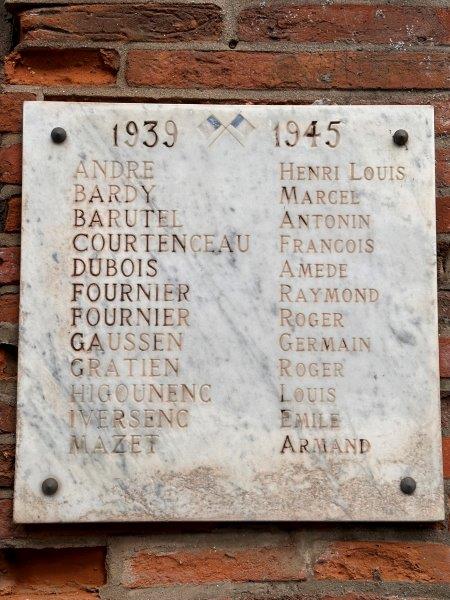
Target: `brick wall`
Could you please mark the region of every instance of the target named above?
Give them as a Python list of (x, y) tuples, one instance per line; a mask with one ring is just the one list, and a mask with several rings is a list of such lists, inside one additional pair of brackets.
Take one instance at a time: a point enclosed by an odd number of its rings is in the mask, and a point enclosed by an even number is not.
[(219, 0), (215, 2), (132, 2), (128, 0), (97, 2), (54, 0), (11, 0), (6, 4), (14, 23), (12, 44), (10, 22), (0, 10), (0, 50), (7, 52), (2, 77), (4, 84), (0, 103), (0, 595), (17, 600), (122, 599), (144, 600), (163, 599), (313, 599), (372, 600), (402, 598), (450, 598), (450, 539), (448, 522), (432, 524), (338, 524), (174, 525), (14, 526), (11, 516), (13, 478), (20, 234), (21, 114), (23, 100), (40, 99), (203, 102), (380, 104), (385, 103), (430, 104), (435, 106), (437, 163), (437, 216), (444, 473), (450, 493), (450, 60), (450, 2), (446, 0), (300, 0), (293, 2), (258, 0)]

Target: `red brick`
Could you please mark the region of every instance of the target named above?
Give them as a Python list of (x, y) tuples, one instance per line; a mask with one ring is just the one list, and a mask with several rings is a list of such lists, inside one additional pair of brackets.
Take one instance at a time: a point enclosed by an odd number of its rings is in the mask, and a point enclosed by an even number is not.
[(0, 183), (8, 183), (15, 184), (21, 182), (22, 156), (22, 148), (20, 144), (15, 144), (11, 146), (0, 147)]
[(280, 89), (355, 89), (359, 88), (372, 89), (426, 89), (437, 88), (448, 89), (450, 85), (450, 62), (447, 54), (436, 51), (425, 52), (373, 51), (344, 51), (283, 53), (267, 52), (173, 51), (133, 50), (128, 53), (126, 78), (129, 84), (173, 88)]
[(0, 248), (0, 284), (7, 284), (18, 283), (20, 278), (20, 248), (16, 247), (7, 247), (3, 248)]
[(17, 358), (15, 352), (10, 347), (6, 346), (0, 346), (0, 380), (4, 382), (13, 382), (16, 376), (17, 372)]
[(45, 85), (54, 86), (67, 85), (107, 85), (114, 84), (119, 66), (119, 57), (117, 52), (113, 50), (91, 49), (63, 49), (27, 48), (10, 54), (5, 60), (5, 75), (8, 82), (12, 84)]
[(450, 148), (437, 148), (436, 151), (436, 181), (438, 186), (450, 186)]
[(445, 391), (442, 391), (441, 396), (441, 424), (443, 431), (450, 428), (450, 399), (449, 392)]
[[(26, 537), (27, 533), (26, 530), (26, 526), (15, 524), (13, 520), (13, 502), (12, 498), (0, 498), (0, 539), (6, 540), (7, 539), (14, 539)], [(2, 588), (1, 584), (2, 578), (0, 575), (0, 598), (2, 598), (1, 592)], [(1, 564), (1, 553), (0, 555), (0, 566)], [(35, 600), (34, 595), (32, 600)]]
[(129, 589), (180, 584), (193, 584), (229, 581), (239, 582), (256, 581), (281, 581), (285, 580), (302, 581), (307, 577), (302, 567), (298, 565), (294, 550), (290, 548), (268, 547), (233, 550), (205, 549), (207, 550), (163, 552), (141, 551), (127, 561), (123, 578), (123, 585)]
[(314, 570), (316, 579), (323, 580), (327, 579), (344, 581), (349, 580), (369, 580), (380, 579), (384, 581), (409, 581), (435, 583), (450, 583), (450, 547), (441, 544), (427, 543), (381, 542), (357, 542), (349, 541), (333, 543), (320, 557), (317, 561)]
[(444, 478), (448, 479), (449, 477), (450, 479), (450, 437), (445, 437), (442, 439), (443, 457), (443, 468)]
[[(0, 498), (0, 539), (8, 539), (23, 536), (23, 526), (15, 525), (13, 521), (13, 503), (11, 498)], [(0, 582), (0, 598), (2, 588)]]
[(0, 401), (0, 433), (10, 433), (14, 432), (15, 428), (15, 407), (9, 404)]
[[(395, 595), (396, 596), (390, 595), (392, 594), (385, 595), (380, 592), (380, 594), (366, 593), (341, 593), (337, 592), (335, 593), (320, 595), (319, 597), (315, 596), (313, 600), (400, 600), (399, 596)], [(425, 598), (415, 597), (414, 596), (414, 600), (426, 600)], [(304, 600), (302, 595), (302, 597), (294, 600)], [(408, 598), (408, 600), (413, 600), (412, 598)]]
[(239, 38), (244, 41), (264, 41), (279, 40), (303, 43), (307, 42), (322, 43), (344, 42), (355, 43), (363, 42), (389, 44), (402, 42), (414, 44), (428, 42), (435, 44), (450, 44), (450, 11), (445, 8), (421, 6), (390, 6), (373, 4), (371, 6), (358, 4), (338, 5), (329, 4), (315, 5), (298, 5), (292, 4), (277, 6), (258, 6), (243, 10), (238, 18)]
[(433, 102), (429, 102), (430, 104), (434, 104), (435, 110), (435, 134), (446, 134), (450, 133), (450, 100), (447, 98), (438, 98)]
[(0, 95), (0, 132), (20, 132), (22, 128), (22, 110), (23, 102), (29, 100), (35, 100), (36, 96), (34, 94), (24, 93), (5, 93)]
[(443, 320), (450, 320), (450, 292), (446, 291), (438, 291), (438, 302), (439, 318)]
[(14, 474), (14, 445), (7, 443), (0, 443), (0, 486), (11, 486), (13, 482)]
[(19, 315), (19, 294), (2, 294), (0, 297), (0, 322), (18, 323)]
[(441, 377), (450, 377), (450, 337), (439, 337), (439, 349), (440, 369), (440, 373)]
[(31, 593), (30, 600), (41, 597), (46, 598), (88, 598), (97, 597), (96, 591), (105, 581), (105, 552), (103, 548), (68, 548), (31, 550), (33, 549), (12, 549), (0, 556), (0, 570), (3, 576), (0, 586), (0, 597), (2, 593), (2, 584), (5, 595), (10, 594), (15, 598), (26, 598)]
[(60, 592), (57, 590), (52, 590), (50, 597), (48, 593), (40, 594), (36, 594), (33, 592), (30, 596), (30, 592), (15, 594), (17, 593), (7, 593), (7, 600), (88, 600), (101, 599), (98, 593), (94, 591), (90, 592), (86, 591), (66, 592)]
[(436, 221), (437, 219), (436, 227), (438, 233), (446, 233), (450, 232), (450, 197), (441, 197), (437, 198), (436, 207)]
[(450, 239), (446, 239), (447, 235), (443, 240), (443, 236), (437, 240), (437, 263), (438, 283), (439, 289), (450, 290)]
[(7, 210), (4, 229), (6, 233), (19, 232), (21, 228), (21, 197), (16, 196), (9, 199), (7, 206)]
[(219, 40), (222, 30), (222, 10), (214, 4), (173, 3), (169, 4), (154, 3), (144, 4), (93, 4), (76, 6), (46, 7), (23, 11), (19, 16), (22, 41), (53, 41), (100, 42), (107, 41), (170, 42), (204, 40)]

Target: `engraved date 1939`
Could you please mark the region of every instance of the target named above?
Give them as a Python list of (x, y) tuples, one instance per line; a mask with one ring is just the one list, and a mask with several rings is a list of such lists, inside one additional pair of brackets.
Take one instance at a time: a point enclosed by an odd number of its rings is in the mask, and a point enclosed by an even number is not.
[(172, 148), (177, 141), (178, 131), (176, 124), (173, 120), (168, 120), (164, 122), (160, 122), (156, 120), (146, 120), (139, 124), (135, 121), (131, 120), (123, 124), (116, 123), (113, 128), (113, 145), (117, 147), (122, 144), (132, 147), (139, 143), (151, 149), (161, 143), (168, 148)]

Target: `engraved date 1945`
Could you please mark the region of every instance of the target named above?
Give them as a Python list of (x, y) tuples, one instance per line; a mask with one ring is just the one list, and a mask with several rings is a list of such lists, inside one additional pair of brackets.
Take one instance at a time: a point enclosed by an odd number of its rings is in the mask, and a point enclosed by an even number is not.
[(318, 125), (318, 121), (314, 120), (308, 125), (303, 127), (294, 120), (289, 120), (283, 123), (277, 123), (274, 128), (275, 140), (275, 146), (278, 147), (285, 145), (289, 147), (294, 147), (301, 142), (302, 137), (310, 139), (311, 147), (317, 147), (318, 141), (324, 143), (331, 148), (336, 148), (339, 144), (341, 137), (340, 129), (341, 121), (329, 121), (324, 132), (319, 130), (322, 128)]

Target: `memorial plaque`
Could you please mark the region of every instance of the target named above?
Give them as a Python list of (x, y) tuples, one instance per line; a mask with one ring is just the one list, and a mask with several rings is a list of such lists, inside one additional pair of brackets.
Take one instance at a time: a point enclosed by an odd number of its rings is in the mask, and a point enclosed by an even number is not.
[(15, 519), (19, 522), (213, 520), (437, 520), (443, 518), (437, 337), (433, 110), (429, 107), (255, 106), (27, 102), (24, 117), (24, 169), (18, 419)]

